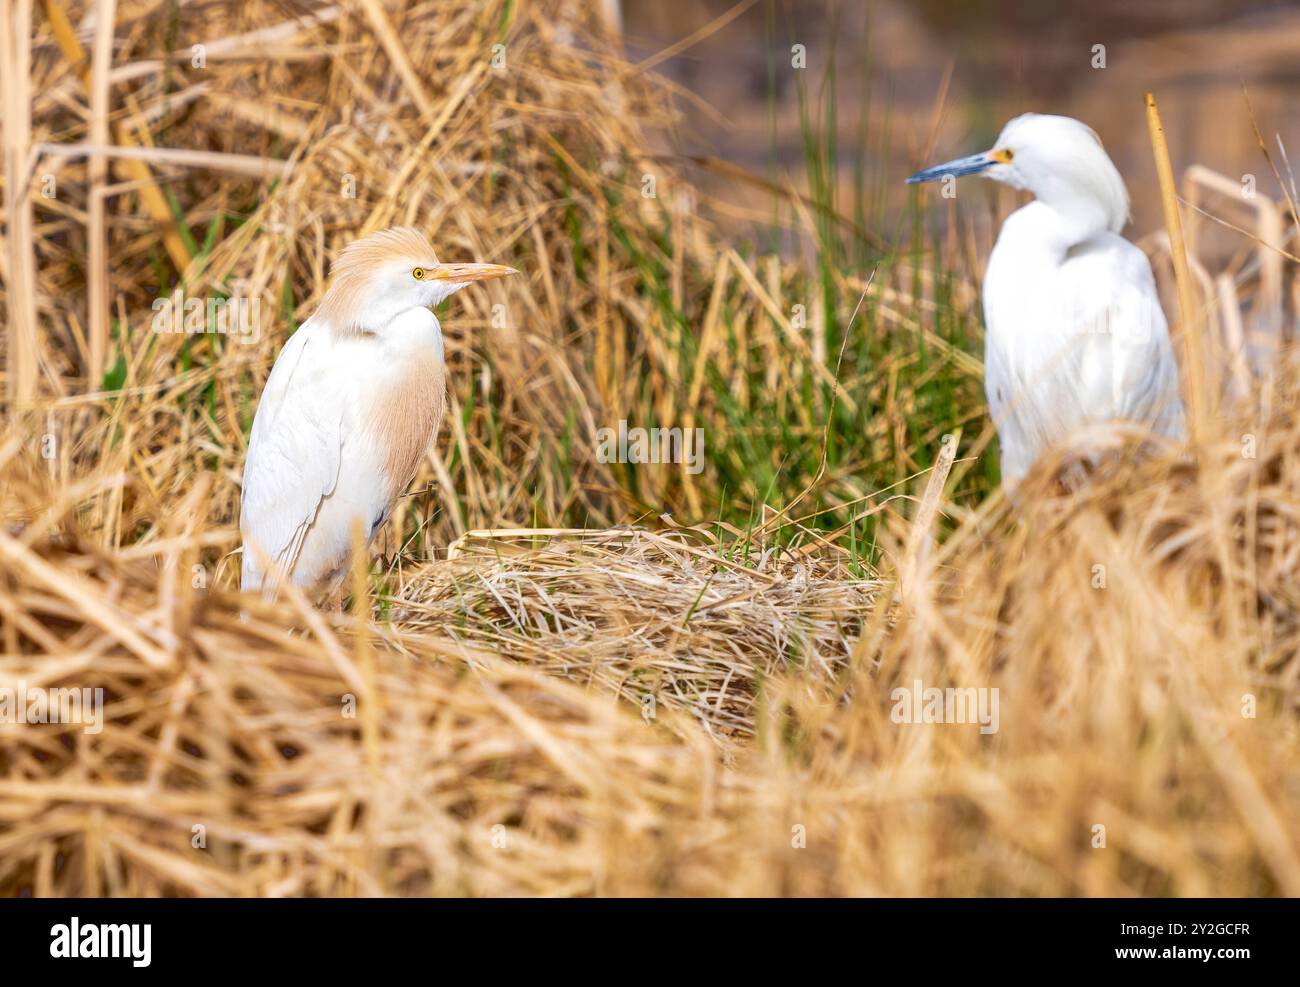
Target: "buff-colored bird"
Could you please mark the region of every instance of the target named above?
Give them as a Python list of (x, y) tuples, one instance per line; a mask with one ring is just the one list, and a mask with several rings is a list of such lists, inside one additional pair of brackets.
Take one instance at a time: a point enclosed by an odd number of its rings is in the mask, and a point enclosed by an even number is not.
[(241, 588), (271, 592), (285, 578), (308, 590), (334, 590), (347, 570), (355, 523), (360, 520), (368, 545), (414, 476), (439, 427), (445, 403), (444, 351), (440, 325), (430, 308), (470, 283), (518, 273), (496, 264), (439, 264), (427, 239), (413, 228), (397, 228), (371, 234), (346, 246), (332, 267), (330, 284), (316, 313), (291, 336), (276, 360), (255, 415), (244, 472), (240, 526), (243, 539)]

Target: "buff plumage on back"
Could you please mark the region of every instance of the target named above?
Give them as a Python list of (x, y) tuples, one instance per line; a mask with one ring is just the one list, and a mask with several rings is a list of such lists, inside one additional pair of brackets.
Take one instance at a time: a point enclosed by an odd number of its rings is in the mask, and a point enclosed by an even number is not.
[(344, 334), (355, 332), (360, 321), (368, 284), (373, 271), (381, 266), (400, 261), (414, 266), (427, 263), (436, 256), (426, 237), (413, 227), (399, 227), (375, 232), (350, 243), (341, 250), (331, 269), (329, 286), (315, 316), (329, 324), (334, 332)]

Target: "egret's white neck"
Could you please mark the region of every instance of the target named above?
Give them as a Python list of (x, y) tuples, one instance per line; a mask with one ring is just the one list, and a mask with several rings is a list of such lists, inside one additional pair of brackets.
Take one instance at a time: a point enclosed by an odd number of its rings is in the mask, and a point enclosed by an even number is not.
[(400, 312), (375, 334), (387, 353), (399, 362), (415, 354), (433, 352), (441, 362), (444, 355), (444, 346), (440, 322), (429, 308), (415, 307)]
[(393, 325), (406, 318), (408, 313), (429, 312), (424, 306), (413, 305), (406, 299), (389, 299), (381, 296), (367, 302), (356, 310), (355, 324), (361, 331), (385, 335)]
[(1076, 187), (1067, 187), (1064, 183), (1046, 182), (1041, 190), (1036, 190), (1036, 201), (1051, 212), (1054, 221), (1055, 237), (1062, 245), (1063, 252), (1109, 229), (1114, 209), (1098, 198)]
[(1039, 197), (1021, 208), (1006, 219), (999, 235), (998, 244), (1003, 251), (1014, 250), (1019, 262), (1032, 266), (1042, 262), (1054, 268), (1059, 266), (1073, 248), (1108, 229), (1104, 212), (1077, 199), (1052, 202)]
[(424, 316), (431, 316), (430, 310), (422, 306), (413, 306), (406, 300), (390, 300), (382, 296), (357, 300), (348, 306), (323, 303), (319, 313), (331, 326), (337, 336), (362, 335), (372, 335), (385, 338), (391, 335), (402, 335), (396, 328), (413, 318), (417, 325), (425, 322)]

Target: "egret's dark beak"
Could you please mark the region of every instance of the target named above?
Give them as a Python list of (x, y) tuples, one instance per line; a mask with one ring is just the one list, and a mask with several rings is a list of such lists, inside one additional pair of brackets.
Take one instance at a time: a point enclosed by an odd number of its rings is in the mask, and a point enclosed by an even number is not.
[(981, 152), (981, 153), (957, 159), (920, 171), (906, 179), (906, 183), (915, 184), (945, 179), (950, 176), (955, 177), (980, 173), (1002, 161), (991, 152)]

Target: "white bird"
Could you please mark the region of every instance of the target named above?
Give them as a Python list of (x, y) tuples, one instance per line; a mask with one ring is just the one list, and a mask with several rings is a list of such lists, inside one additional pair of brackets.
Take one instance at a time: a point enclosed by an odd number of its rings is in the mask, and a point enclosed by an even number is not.
[(1184, 438), (1184, 416), (1174, 356), (1150, 265), (1142, 251), (1119, 235), (1130, 214), (1126, 185), (1092, 129), (1073, 118), (1029, 113), (1008, 121), (993, 149), (921, 171), (907, 179), (908, 184), (954, 178), (979, 173), (1036, 197), (1005, 220), (991, 255), (983, 283), (986, 397), (999, 435), (1003, 484), (1013, 488), (1043, 451), (1098, 423), (1128, 422), (1173, 439)]
[(241, 588), (271, 593), (284, 578), (312, 590), (337, 589), (347, 570), (355, 522), (360, 520), (368, 546), (411, 480), (437, 432), (445, 404), (444, 348), (439, 321), (429, 309), (468, 284), (518, 272), (496, 264), (439, 264), (427, 239), (415, 229), (397, 228), (371, 234), (345, 246), (332, 267), (330, 284), (315, 314), (292, 335), (275, 361), (254, 419), (244, 471), (240, 523), (243, 545)]

